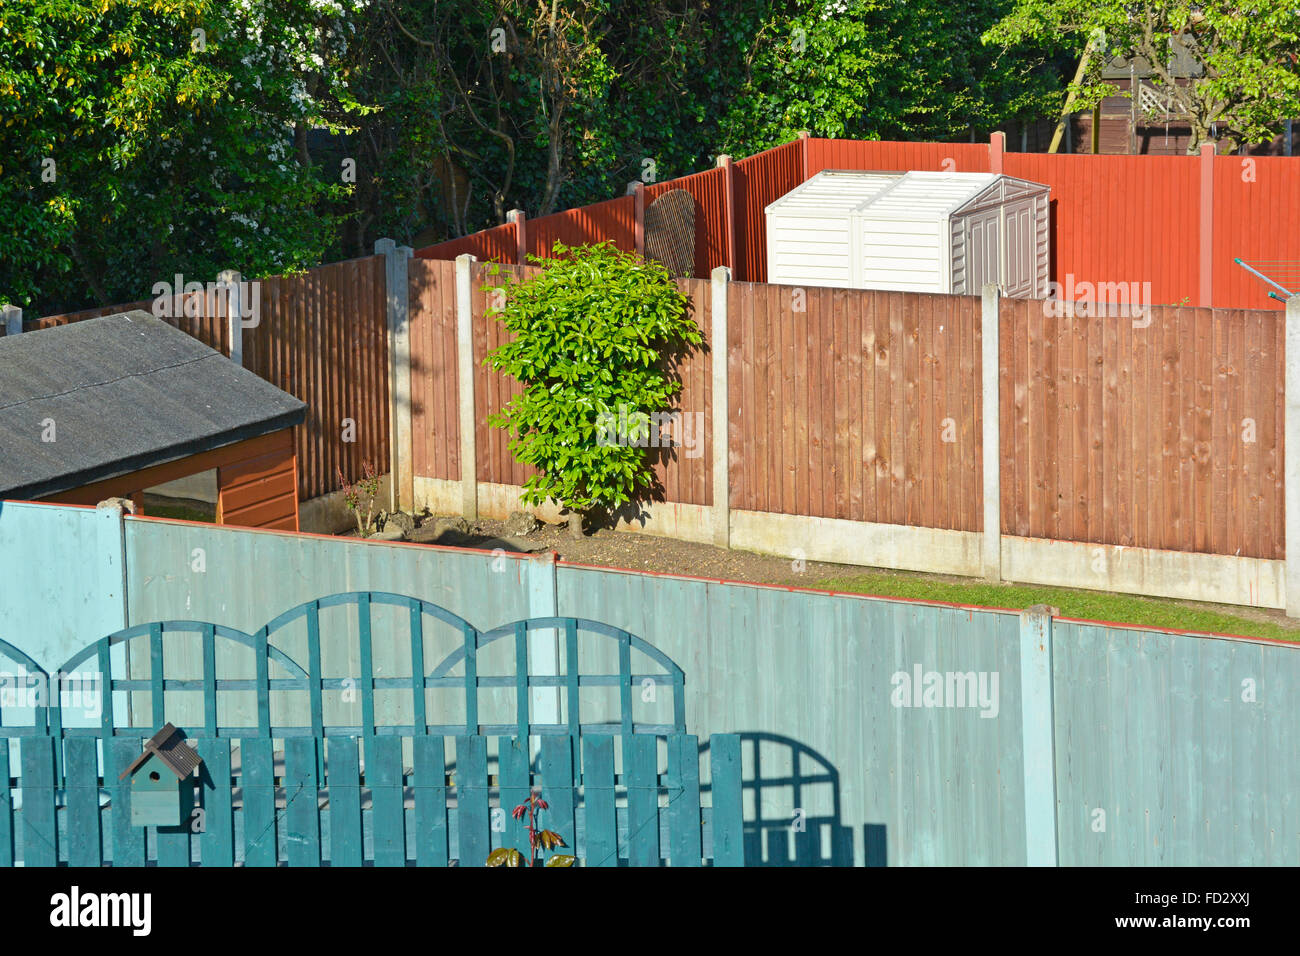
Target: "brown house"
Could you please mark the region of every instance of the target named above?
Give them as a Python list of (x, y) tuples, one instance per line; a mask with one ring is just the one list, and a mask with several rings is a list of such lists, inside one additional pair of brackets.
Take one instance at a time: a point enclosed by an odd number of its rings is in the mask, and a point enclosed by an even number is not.
[(306, 405), (188, 335), (145, 312), (133, 311), (0, 339), (0, 499), (36, 500), (89, 505), (114, 496), (132, 499), (138, 513), (169, 515), (232, 525), (298, 530), (297, 466), (292, 429), (305, 421)]

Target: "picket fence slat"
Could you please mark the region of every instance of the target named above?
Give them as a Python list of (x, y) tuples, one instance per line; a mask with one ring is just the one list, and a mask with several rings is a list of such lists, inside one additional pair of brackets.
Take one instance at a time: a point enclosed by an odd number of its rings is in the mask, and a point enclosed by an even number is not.
[(110, 777), (111, 805), (112, 862), (114, 867), (140, 867), (145, 866), (147, 851), (144, 828), (132, 827), (130, 805), (130, 778), (118, 779), (141, 753), (143, 743), (141, 739), (133, 737), (119, 737), (107, 742), (106, 765), (106, 776)]
[(335, 736), (327, 739), (327, 774), (330, 832), (330, 867), (360, 867), (363, 862), (361, 791), (358, 738), (354, 736)]
[(98, 741), (92, 737), (79, 737), (66, 740), (66, 783), (68, 864), (74, 867), (97, 867), (103, 864), (99, 788)]
[(624, 769), (627, 780), (628, 824), (627, 857), (631, 866), (650, 867), (660, 866), (657, 755), (657, 737), (650, 735), (638, 734), (623, 737)]
[(458, 836), (457, 859), (460, 866), (483, 866), (490, 852), (490, 820), (486, 739), (481, 736), (458, 736), (456, 740), (456, 755), (455, 776), (458, 824)]
[(699, 867), (702, 859), (702, 832), (701, 825), (698, 736), (693, 735), (674, 735), (668, 738), (669, 826), (670, 838), (669, 857), (672, 867)]
[(530, 850), (526, 829), (526, 815), (523, 821), (513, 821), (509, 816), (515, 807), (525, 803), (530, 793), (529, 743), (527, 737), (503, 737), (498, 738), (498, 751), (500, 786), (500, 809), (507, 815), (506, 826), (500, 845), (515, 848), (527, 858)]
[(203, 772), (205, 785), (202, 789), (203, 824), (199, 839), (201, 864), (206, 867), (230, 868), (235, 862), (234, 823), (232, 804), (231, 740), (227, 739), (206, 738), (196, 741), (196, 747), (204, 760)]
[(318, 741), (311, 737), (294, 737), (285, 740), (285, 774), (284, 778), (286, 798), (285, 824), (286, 828), (286, 853), (288, 865), (292, 867), (319, 867), (321, 863), (321, 843), (319, 801), (319, 786), (317, 753)]
[(541, 742), (540, 767), (544, 797), (549, 805), (546, 818), (547, 828), (559, 834), (564, 841), (564, 847), (553, 851), (547, 855), (563, 854), (576, 855), (575, 790), (573, 752), (574, 738), (567, 736), (547, 736)]
[(55, 756), (56, 740), (52, 738), (25, 737), (20, 740), (20, 755), (23, 783), (21, 816), (23, 821), (22, 832), (23, 858), (26, 866), (56, 866), (58, 862), (58, 849), (55, 798)]
[(243, 794), (244, 864), (249, 867), (275, 867), (278, 861), (277, 826), (272, 740), (268, 738), (242, 738), (240, 742), (241, 781)]
[(418, 735), (413, 741), (415, 814), (417, 865), (424, 867), (447, 867), (449, 860), (445, 747), (443, 737)]
[(618, 854), (613, 736), (587, 736), (582, 739), (582, 774), (585, 802), (585, 844), (583, 848), (583, 862), (589, 866), (618, 866)]
[(404, 779), (402, 755), (402, 738), (384, 735), (367, 741), (365, 775), (366, 783), (371, 792), (373, 844), (373, 861), (376, 866), (391, 867), (405, 866), (406, 852), (404, 817)]
[(711, 769), (713, 809), (712, 817), (713, 855), (714, 866), (744, 866), (743, 804), (741, 781), (741, 753), (740, 736), (736, 734), (713, 734), (710, 739)]
[(12, 778), (10, 764), (10, 747), (8, 738), (0, 738), (0, 867), (12, 867), (16, 861), (15, 857), (16, 853), (13, 822), (13, 800), (11, 786)]

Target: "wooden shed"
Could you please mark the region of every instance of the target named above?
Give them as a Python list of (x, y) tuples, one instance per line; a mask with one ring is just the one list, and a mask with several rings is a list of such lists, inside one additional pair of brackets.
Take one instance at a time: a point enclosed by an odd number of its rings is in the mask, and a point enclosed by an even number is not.
[(113, 496), (133, 499), (138, 513), (149, 511), (150, 491), (208, 480), (215, 523), (298, 531), (297, 466), (293, 429), (305, 420), (306, 405), (188, 335), (145, 312), (133, 311), (0, 339), (0, 499), (41, 500), (72, 504), (93, 504)]

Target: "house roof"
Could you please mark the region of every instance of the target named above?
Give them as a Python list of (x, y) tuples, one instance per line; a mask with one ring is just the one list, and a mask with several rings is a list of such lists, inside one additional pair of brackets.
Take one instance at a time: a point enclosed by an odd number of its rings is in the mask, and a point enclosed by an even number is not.
[(179, 459), (302, 423), (307, 405), (190, 336), (141, 310), (0, 338), (0, 498), (39, 498)]
[(119, 777), (119, 781), (132, 774), (151, 757), (156, 756), (179, 779), (183, 780), (191, 775), (201, 762), (201, 756), (184, 741), (176, 727), (168, 722), (148, 741), (142, 754), (133, 761)]

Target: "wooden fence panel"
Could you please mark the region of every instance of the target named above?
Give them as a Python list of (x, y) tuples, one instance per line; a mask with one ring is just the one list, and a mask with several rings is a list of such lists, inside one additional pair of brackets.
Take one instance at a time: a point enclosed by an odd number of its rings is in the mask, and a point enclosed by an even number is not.
[(460, 479), (459, 387), (456, 337), (455, 262), (436, 259), (413, 259), (408, 262), (411, 341), (413, 467), (416, 475), (451, 480)]
[(731, 470), (732, 508), (974, 531), (981, 527), (980, 303), (978, 298), (736, 283), (731, 286), (729, 306)]
[(256, 327), (244, 329), (244, 367), (308, 404), (306, 423), (295, 430), (299, 465), (299, 497), (305, 500), (338, 490), (340, 469), (349, 481), (360, 477), (367, 461), (381, 474), (389, 469), (388, 347), (384, 257), (374, 256), (324, 266), (301, 275), (266, 278), (260, 282), (260, 319)]
[(1001, 305), (1002, 531), (1021, 536), (1276, 559), (1284, 556), (1282, 479), (1283, 351), (1284, 322), (1280, 313), (1154, 306), (1148, 316), (1086, 314), (1097, 309), (1066, 307), (1059, 317), (1038, 300), (1004, 300)]

